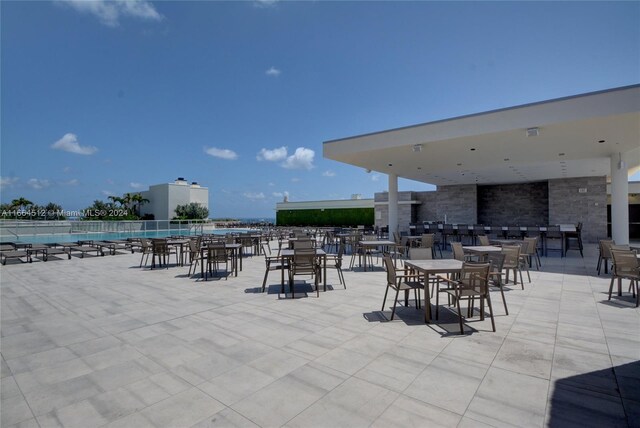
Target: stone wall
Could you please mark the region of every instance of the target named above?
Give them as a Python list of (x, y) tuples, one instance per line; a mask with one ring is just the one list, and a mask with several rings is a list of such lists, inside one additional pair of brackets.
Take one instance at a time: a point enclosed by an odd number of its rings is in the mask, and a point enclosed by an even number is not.
[(478, 185), (478, 201), (477, 210), (479, 223), (487, 225), (520, 225), (524, 226), (535, 225), (547, 225), (549, 218), (549, 208), (548, 183), (546, 181), (529, 183), (494, 185)]
[[(398, 192), (398, 221), (399, 231), (408, 231), (411, 223), (416, 220), (412, 210), (412, 206), (409, 202), (413, 200), (414, 192), (406, 191), (402, 192)], [(388, 202), (388, 191), (374, 194), (375, 213), (374, 215), (376, 227), (385, 227), (388, 223), (388, 204), (378, 204), (378, 202)]]
[[(582, 237), (584, 242), (596, 242), (600, 239), (607, 237), (607, 205), (606, 176), (589, 177), (549, 180), (549, 224), (574, 224), (579, 222), (583, 223)], [(580, 193), (579, 189), (586, 189), (585, 193)]]
[[(399, 192), (398, 222), (400, 231), (407, 231), (411, 222), (436, 221), (446, 221), (453, 224), (535, 225), (583, 223), (583, 241), (594, 242), (607, 236), (607, 198), (605, 177), (587, 177), (583, 178), (550, 180), (545, 182), (484, 186), (469, 185), (441, 186), (434, 192)], [(381, 227), (388, 224), (388, 204), (375, 204), (375, 225)], [(375, 202), (388, 202), (388, 192), (375, 193)], [(418, 205), (408, 204), (412, 200), (420, 201)], [(587, 188), (586, 193), (579, 193), (579, 188)], [(412, 206), (414, 215), (412, 219)]]
[(439, 186), (437, 190), (436, 205), (436, 212), (437, 220), (441, 221), (445, 221), (446, 214), (446, 223), (455, 224), (473, 224), (477, 223), (477, 187), (474, 183), (473, 185), (461, 185)]

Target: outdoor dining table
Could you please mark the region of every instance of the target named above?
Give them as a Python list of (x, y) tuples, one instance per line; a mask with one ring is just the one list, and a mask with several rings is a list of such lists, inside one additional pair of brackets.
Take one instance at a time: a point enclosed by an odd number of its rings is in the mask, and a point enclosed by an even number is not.
[[(323, 288), (326, 292), (326, 288), (327, 282), (326, 284), (327, 262), (327, 254), (323, 249), (317, 248), (315, 250), (316, 257), (321, 258), (323, 267), (323, 271), (322, 275), (323, 279)], [(284, 266), (285, 260), (293, 258), (295, 250), (291, 249), (283, 249), (280, 254), (281, 260)], [(284, 284), (284, 268), (281, 271), (281, 283)]]
[(431, 309), (429, 283), (429, 277), (430, 275), (459, 273), (462, 268), (463, 262), (455, 259), (434, 259), (432, 260), (409, 260), (405, 261), (405, 267), (415, 270), (425, 276), (424, 287), (424, 291), (425, 323), (429, 323), (431, 316)]
[(184, 248), (186, 244), (188, 246), (190, 240), (188, 239), (167, 239), (167, 244), (176, 248), (176, 250), (179, 250), (179, 266), (183, 266), (184, 264)]
[[(238, 243), (232, 243), (234, 244), (227, 243), (224, 248), (230, 253), (231, 257), (231, 263), (232, 271), (237, 278), (238, 275), (238, 270), (242, 271), (242, 266), (243, 248), (242, 244)], [(203, 245), (200, 249), (200, 257), (202, 261), (200, 264), (201, 266), (201, 278), (204, 278), (204, 265), (205, 255), (208, 249), (208, 245)]]
[[(396, 242), (389, 240), (361, 240), (358, 244), (362, 246), (363, 250), (370, 249), (381, 248), (383, 252), (388, 252), (390, 246), (396, 248), (398, 244)], [(367, 269), (367, 264), (365, 259), (364, 267), (364, 271), (368, 270)], [(396, 258), (395, 256), (397, 252), (394, 252), (394, 266), (396, 262)]]

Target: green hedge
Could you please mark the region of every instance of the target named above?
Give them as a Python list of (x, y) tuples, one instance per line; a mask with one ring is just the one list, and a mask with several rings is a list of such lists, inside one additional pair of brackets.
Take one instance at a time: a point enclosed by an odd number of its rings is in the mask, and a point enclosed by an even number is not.
[(360, 225), (369, 226), (373, 226), (374, 222), (374, 208), (347, 208), (343, 209), (320, 209), (298, 210), (281, 210), (276, 212), (276, 225), (281, 226), (333, 226), (337, 227), (346, 226), (356, 226)]

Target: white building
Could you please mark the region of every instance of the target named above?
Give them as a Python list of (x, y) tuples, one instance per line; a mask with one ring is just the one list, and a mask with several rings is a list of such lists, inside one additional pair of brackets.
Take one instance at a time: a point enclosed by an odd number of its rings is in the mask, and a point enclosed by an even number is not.
[(190, 183), (180, 176), (174, 183), (166, 183), (150, 186), (148, 191), (141, 192), (142, 196), (150, 201), (142, 205), (141, 210), (141, 216), (148, 214), (153, 215), (155, 220), (170, 220), (176, 216), (175, 210), (178, 205), (185, 205), (193, 202), (201, 204), (208, 209), (209, 203), (208, 188), (200, 186), (197, 182)]

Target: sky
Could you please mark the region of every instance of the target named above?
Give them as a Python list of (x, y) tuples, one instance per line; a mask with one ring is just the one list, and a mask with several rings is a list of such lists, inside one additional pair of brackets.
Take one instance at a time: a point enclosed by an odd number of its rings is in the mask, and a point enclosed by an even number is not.
[[(275, 217), (275, 205), (287, 195), (290, 201), (346, 199), (357, 193), (366, 199), (388, 188), (387, 176), (322, 158), (322, 145), (324, 141), (545, 100), (640, 83), (640, 1), (579, 2), (281, 1), (57, 1), (4, 1), (0, 2), (1, 80), (0, 167), (2, 204), (22, 196), (37, 204), (58, 203), (66, 210), (79, 210), (109, 196), (139, 191), (183, 177), (209, 188), (210, 217)], [(399, 190), (433, 190), (429, 184), (400, 179)]]

